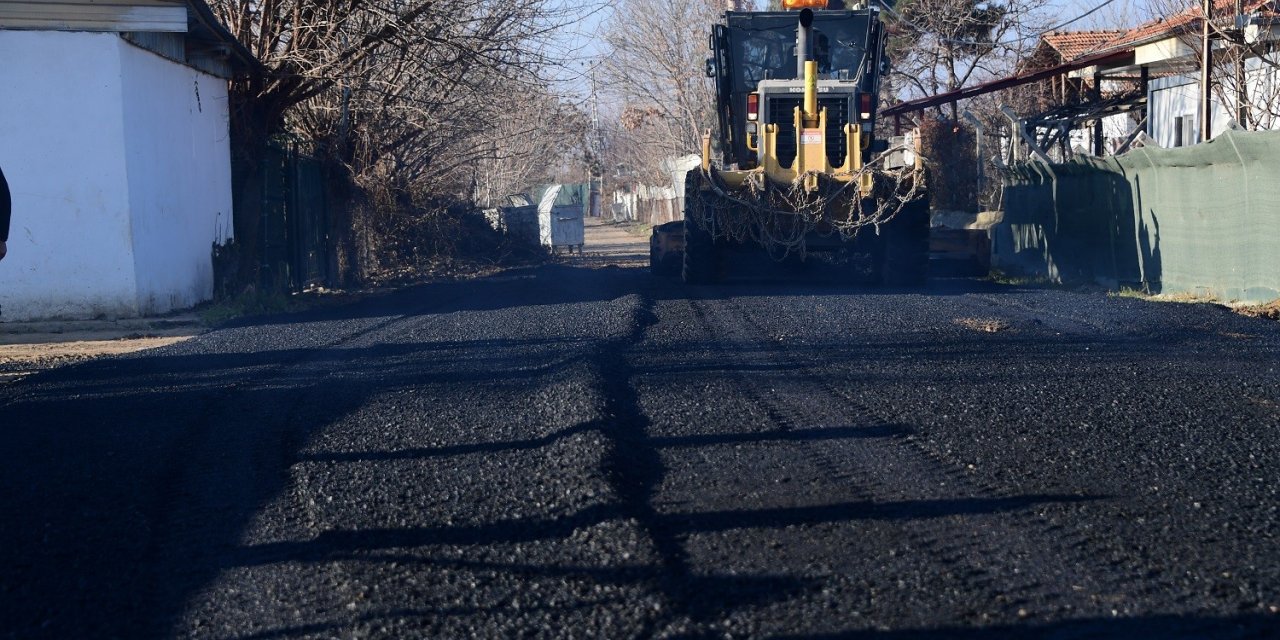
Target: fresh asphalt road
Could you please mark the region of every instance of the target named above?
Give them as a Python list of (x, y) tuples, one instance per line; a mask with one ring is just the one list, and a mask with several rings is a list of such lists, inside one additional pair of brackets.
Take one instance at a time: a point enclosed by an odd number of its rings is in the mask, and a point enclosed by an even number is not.
[(1280, 473), (1280, 325), (1208, 306), (1158, 303), (1071, 291), (1023, 289), (973, 281), (938, 281), (919, 292), (794, 283), (685, 287), (609, 256), (518, 270), (478, 281), (424, 285), (336, 309), (243, 322), (171, 347), (52, 370), (0, 387), (0, 637), (78, 638), (821, 636), (900, 638), (1272, 637), (1280, 633)]

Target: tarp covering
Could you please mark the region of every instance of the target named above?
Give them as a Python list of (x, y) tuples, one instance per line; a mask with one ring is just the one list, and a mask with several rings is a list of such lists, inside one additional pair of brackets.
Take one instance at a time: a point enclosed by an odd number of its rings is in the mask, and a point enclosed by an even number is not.
[(574, 184), (547, 184), (535, 186), (529, 191), (533, 202), (540, 203), (551, 189), (556, 188), (558, 192), (553, 206), (586, 205), (590, 200), (590, 185), (585, 183), (578, 183)]
[(552, 185), (540, 193), (537, 207), (540, 243), (554, 250), (559, 247), (576, 247), (580, 249), (584, 243), (584, 201), (577, 197), (582, 192), (573, 190), (570, 184), (570, 195), (566, 197), (565, 185)]
[(1018, 163), (1005, 174), (1004, 221), (994, 230), (993, 265), (1005, 271), (1045, 275), (1057, 281), (1095, 281), (1106, 285), (1143, 287), (1154, 293), (1184, 293), (1230, 300), (1262, 302), (1280, 298), (1280, 147), (1280, 132), (1232, 132), (1222, 134), (1210, 143), (1172, 149), (1140, 148), (1118, 157), (1077, 159), (1064, 164)]

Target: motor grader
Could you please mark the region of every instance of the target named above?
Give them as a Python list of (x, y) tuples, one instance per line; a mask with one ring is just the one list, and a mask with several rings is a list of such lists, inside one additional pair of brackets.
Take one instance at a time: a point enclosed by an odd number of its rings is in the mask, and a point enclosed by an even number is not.
[(687, 283), (709, 283), (741, 275), (752, 278), (764, 264), (787, 265), (800, 270), (816, 266), (843, 279), (913, 285), (925, 280), (928, 261), (928, 209), (921, 172), (915, 165), (888, 167), (889, 143), (874, 137), (881, 78), (889, 66), (884, 53), (886, 33), (877, 8), (861, 4), (847, 10), (836, 0), (783, 0), (784, 11), (750, 12), (728, 11), (709, 37), (712, 56), (707, 62), (707, 75), (714, 79), (719, 130), (703, 135), (701, 167), (686, 174), (684, 222), (655, 227), (651, 241), (651, 268), (657, 273), (680, 274)]

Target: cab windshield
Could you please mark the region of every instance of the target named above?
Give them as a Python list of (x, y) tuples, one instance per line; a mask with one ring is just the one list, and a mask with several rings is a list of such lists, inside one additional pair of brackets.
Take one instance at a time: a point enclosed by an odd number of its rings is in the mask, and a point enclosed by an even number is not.
[[(763, 79), (791, 79), (796, 77), (796, 20), (781, 16), (771, 24), (755, 24), (748, 27), (734, 27), (731, 23), (729, 33), (736, 65), (740, 72), (736, 75), (737, 91), (752, 91)], [(838, 22), (816, 20), (813, 29), (813, 52), (820, 76), (827, 78), (844, 77), (856, 79), (865, 51), (868, 34), (866, 20), (851, 20), (842, 16)]]

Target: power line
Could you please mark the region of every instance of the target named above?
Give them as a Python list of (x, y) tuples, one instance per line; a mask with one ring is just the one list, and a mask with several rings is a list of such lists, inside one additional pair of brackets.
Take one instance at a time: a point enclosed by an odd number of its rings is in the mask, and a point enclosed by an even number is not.
[(1069, 25), (1082, 19), (1115, 2), (1117, 0), (1105, 0), (1105, 1), (1085, 13), (1070, 20), (1060, 23), (1041, 32), (1044, 33), (1055, 31), (1065, 26)]

